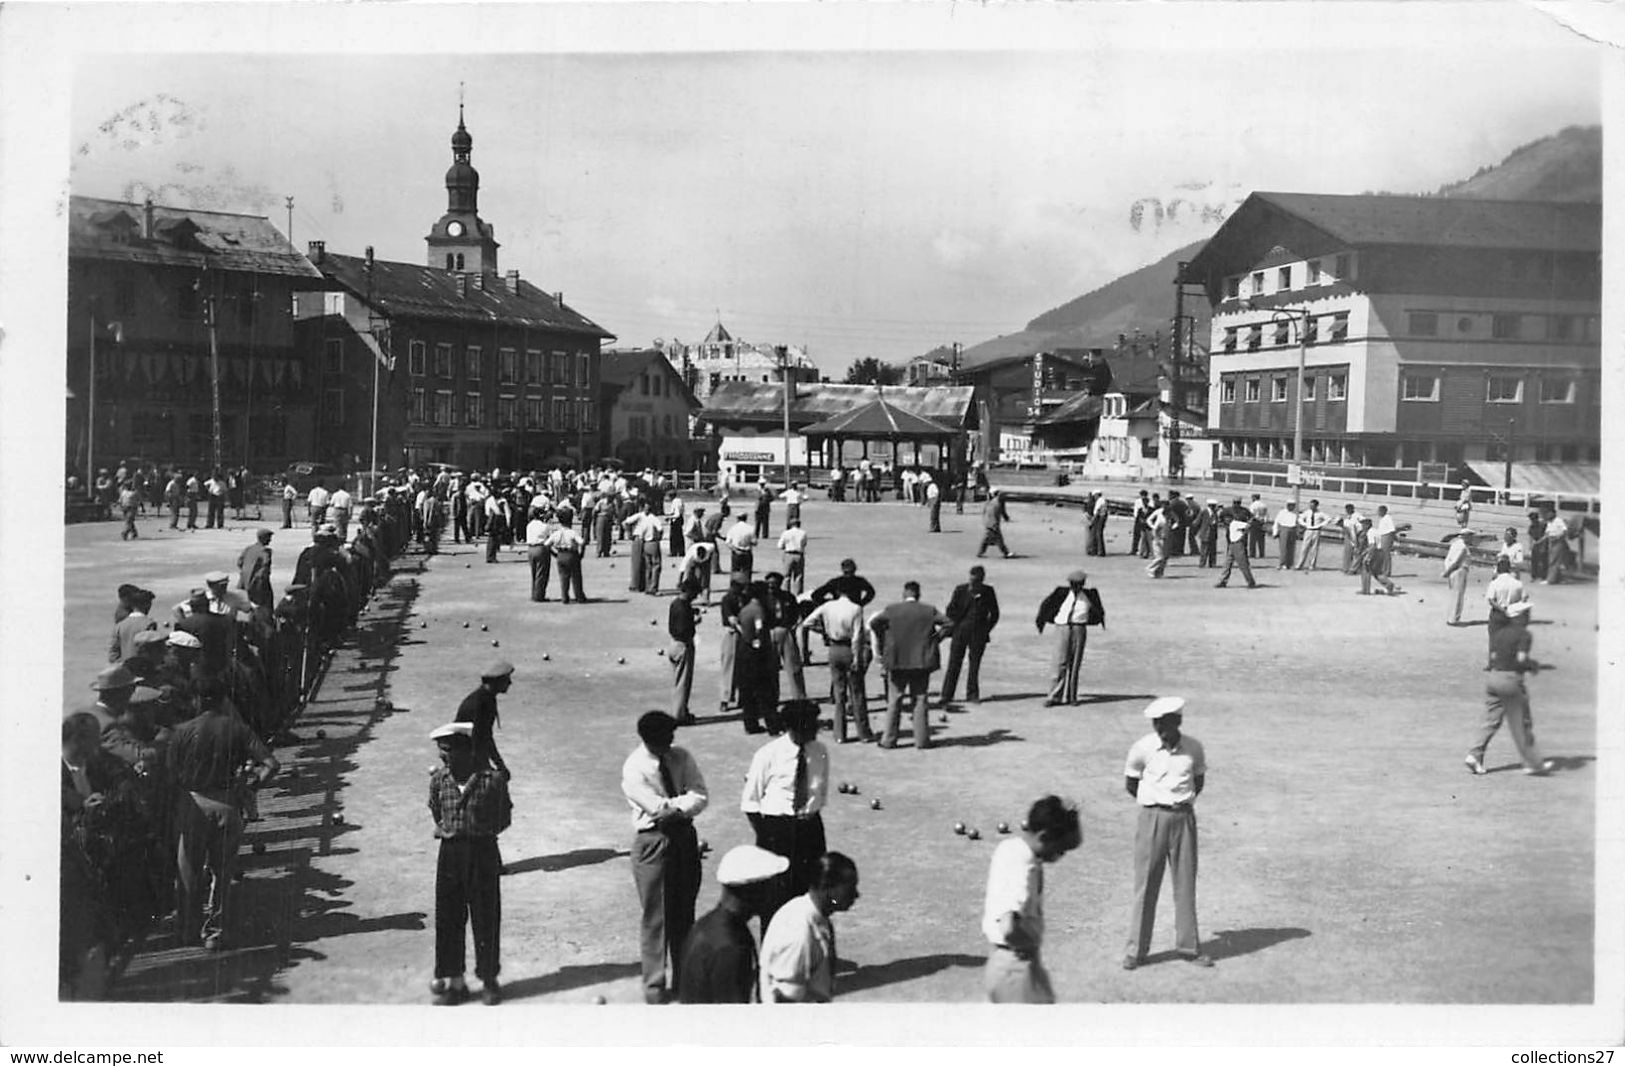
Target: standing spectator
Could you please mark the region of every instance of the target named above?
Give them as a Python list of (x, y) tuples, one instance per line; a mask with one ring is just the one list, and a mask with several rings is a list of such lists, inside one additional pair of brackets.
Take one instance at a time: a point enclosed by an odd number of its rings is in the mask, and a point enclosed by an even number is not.
[(309, 491), (306, 502), (309, 519), (312, 529), (318, 528), (327, 522), (326, 515), (330, 499), (330, 494), (322, 481), (318, 480)]
[(672, 1000), (681, 984), (682, 947), (694, 922), (695, 906), (701, 879), (701, 855), (693, 821), (708, 805), (707, 787), (693, 756), (673, 743), (678, 720), (663, 712), (650, 710), (638, 719), (637, 732), (641, 742), (622, 764), (621, 789), (632, 810), (634, 837), (631, 850), (633, 878), (641, 906), (640, 945), (644, 1002), (657, 1005)]
[(200, 500), (203, 494), (203, 487), (195, 472), (190, 472), (185, 484), (185, 492), (187, 508), (187, 531), (193, 531), (197, 529), (196, 522)]
[(1518, 539), (1518, 529), (1510, 526), (1504, 530), (1504, 539), (1498, 550), (1497, 557), (1507, 559), (1512, 573), (1517, 574), (1521, 572), (1525, 563), (1525, 555), (1524, 550)]
[(779, 907), (764, 932), (761, 953), (761, 998), (763, 1003), (804, 1002), (831, 1003), (834, 993), (835, 934), (829, 915), (850, 909), (859, 897), (857, 864), (840, 852), (828, 852), (817, 859), (814, 879), (807, 892)]
[(795, 517), (788, 517), (785, 529), (778, 540), (778, 546), (781, 552), (784, 571), (788, 588), (794, 594), (799, 596), (804, 592), (805, 572), (805, 549), (807, 534), (801, 527), (798, 513)]
[(1147, 575), (1155, 579), (1163, 578), (1168, 563), (1171, 539), (1173, 534), (1174, 522), (1170, 514), (1171, 502), (1154, 507), (1147, 517), (1147, 536), (1151, 546), (1152, 558), (1145, 568)]
[[(720, 598), (718, 616), (721, 629), (719, 640), (719, 713), (726, 715), (739, 690), (738, 657), (738, 616), (750, 600), (746, 585), (732, 581), (728, 590)], [(746, 717), (744, 725), (747, 733), (764, 731), (760, 729), (753, 730), (751, 721)]]
[(273, 553), (270, 544), (274, 532), (268, 528), (257, 529), (255, 541), (243, 549), (238, 558), (238, 588), (243, 590), (251, 604), (268, 608), (273, 607), (274, 595), (271, 579)]
[(1095, 495), (1090, 520), (1090, 542), (1092, 554), (1103, 557), (1107, 554), (1105, 544), (1105, 531), (1110, 509), (1109, 501), (1103, 491)]
[(977, 554), (978, 558), (983, 557), (988, 547), (997, 547), (1005, 558), (1009, 558), (1011, 554), (1006, 545), (1002, 532), (1003, 523), (1010, 520), (1006, 506), (1003, 489), (995, 489), (984, 506), (982, 518), (984, 532)]
[(610, 493), (600, 491), (593, 508), (594, 527), (593, 536), (598, 545), (597, 557), (611, 556), (614, 539), (614, 514), (615, 504)]
[(457, 1005), (467, 997), (465, 928), (471, 924), (475, 953), (475, 973), (482, 983), (482, 1002), (492, 1006), (500, 1004), (501, 858), (496, 837), (511, 825), (512, 809), (507, 774), (486, 764), (477, 753), (470, 722), (454, 722), (440, 727), (429, 735), (438, 744), (442, 765), (431, 771), (428, 804), (434, 823), (434, 837), (440, 840), (435, 879), (435, 961), (431, 991), (436, 1005)]
[[(167, 754), (167, 775), (179, 789), (175, 812), (180, 898), (176, 928), (181, 945), (196, 944), (200, 936), (206, 950), (219, 950), (226, 946), (230, 892), (243, 825), (241, 810), (243, 787), (256, 788), (276, 773), (280, 763), (238, 715), (229, 711), (224, 684), (216, 678), (206, 678), (196, 685), (200, 715), (174, 727)], [(247, 763), (254, 767), (246, 780), (239, 769)], [(212, 887), (204, 885), (205, 868), (212, 879)]]
[(828, 498), (833, 502), (842, 502), (844, 498), (844, 484), (845, 472), (838, 460), (836, 466), (830, 470), (827, 490)]
[(1168, 555), (1173, 556), (1183, 556), (1184, 550), (1185, 531), (1188, 525), (1187, 502), (1177, 490), (1171, 490), (1164, 509), (1168, 522)]
[(1198, 563), (1199, 567), (1215, 568), (1218, 548), (1222, 538), (1227, 541), (1229, 514), (1220, 511), (1217, 500), (1208, 498), (1202, 517)]
[(827, 850), (825, 830), (821, 812), (827, 802), (830, 767), (828, 749), (816, 739), (819, 727), (817, 706), (808, 700), (789, 701), (781, 713), (785, 733), (763, 745), (754, 755), (746, 775), (740, 805), (750, 824), (758, 846), (790, 860), (778, 903), (805, 891), (815, 878), (817, 861)]
[(1411, 528), (1411, 523), (1398, 524), (1389, 513), (1386, 505), (1378, 505), (1377, 516), (1372, 533), (1377, 539), (1377, 548), (1381, 552), (1380, 569), (1383, 577), (1390, 577), (1393, 553), (1398, 537)]
[(1274, 519), (1272, 536), (1278, 541), (1278, 570), (1289, 570), (1294, 568), (1295, 562), (1294, 550), (1298, 531), (1298, 518), (1295, 502), (1288, 501), (1277, 513)]
[(1477, 534), (1467, 529), (1459, 529), (1445, 536), (1449, 544), (1443, 564), (1441, 577), (1448, 582), (1450, 591), (1447, 598), (1447, 624), (1454, 627), (1461, 625), (1461, 613), (1464, 605), (1466, 591), (1470, 581), (1470, 548)]
[(674, 489), (667, 496), (664, 503), (664, 516), (667, 529), (668, 547), (670, 555), (674, 558), (681, 559), (685, 553), (684, 533), (685, 523), (685, 507), (679, 492)]
[(211, 474), (204, 486), (207, 499), (206, 529), (224, 529), (227, 487), (226, 481), (217, 468)]
[(1454, 510), (1459, 527), (1469, 526), (1473, 507), (1471, 495), (1471, 482), (1464, 479), (1461, 484)]
[(1342, 571), (1350, 575), (1357, 573), (1357, 547), (1360, 537), (1362, 522), (1353, 504), (1344, 504), (1344, 515), (1337, 521), (1342, 535), (1343, 553)]
[(674, 692), (672, 716), (677, 725), (692, 725), (695, 719), (689, 707), (694, 673), (695, 639), (698, 617), (694, 604), (700, 586), (691, 579), (686, 578), (678, 584), (677, 595), (670, 605), (668, 613), (668, 634), (670, 641), (666, 656), (672, 667)]
[(1226, 587), (1233, 569), (1239, 567), (1249, 589), (1256, 588), (1257, 584), (1251, 572), (1248, 540), (1252, 526), (1252, 517), (1238, 496), (1233, 502), (1232, 508), (1225, 514), (1226, 524), (1227, 562), (1215, 587)]
[(1176, 923), (1175, 951), (1187, 961), (1202, 967), (1212, 967), (1212, 957), (1201, 954), (1196, 909), (1198, 842), (1194, 802), (1204, 788), (1206, 768), (1203, 747), (1195, 738), (1181, 733), (1183, 697), (1161, 697), (1148, 704), (1143, 713), (1154, 729), (1131, 746), (1125, 766), (1125, 787), (1139, 805), (1134, 851), (1134, 898), (1123, 968), (1131, 971), (1143, 963), (1150, 946), (1165, 865), (1172, 873)]
[(779, 709), (779, 664), (772, 636), (773, 610), (765, 583), (753, 582), (741, 599), (735, 622), (735, 676), (745, 731), (752, 734), (768, 731), (776, 735), (781, 731)]
[(1531, 581), (1544, 581), (1548, 573), (1548, 553), (1546, 539), (1546, 522), (1543, 514), (1538, 510), (1533, 510), (1528, 513), (1529, 559)]
[(801, 518), (801, 505), (808, 498), (808, 494), (802, 489), (800, 482), (791, 481), (787, 488), (780, 496), (786, 507), (786, 524), (793, 522), (799, 523)]
[(690, 543), (679, 567), (679, 582), (692, 582), (703, 595), (705, 606), (711, 606), (711, 583), (713, 558), (715, 551), (713, 544), (701, 539), (696, 539)]
[(1149, 559), (1150, 553), (1147, 519), (1152, 509), (1147, 490), (1141, 489), (1133, 505), (1131, 543), (1130, 554)]
[(1087, 587), (1087, 574), (1080, 569), (1069, 573), (1067, 586), (1056, 586), (1041, 603), (1034, 624), (1041, 635), (1046, 624), (1056, 626), (1056, 640), (1052, 657), (1052, 681), (1044, 706), (1049, 707), (1064, 703), (1074, 705), (1078, 703), (1078, 688), (1087, 639), (1087, 626), (1105, 624), (1105, 613), (1098, 591)]
[(930, 747), (928, 695), (930, 675), (939, 665), (938, 642), (952, 623), (937, 607), (920, 602), (921, 586), (913, 580), (904, 583), (902, 600), (889, 605), (869, 620), (869, 628), (888, 677), (888, 700), (886, 725), (878, 746), (889, 750), (896, 747), (903, 701), (911, 703), (914, 746), (917, 751)]
[(828, 646), (828, 661), (834, 706), (837, 743), (848, 743), (848, 717), (854, 720), (859, 742), (868, 742), (875, 739), (869, 724), (863, 679), (862, 664), (866, 661), (868, 632), (864, 622), (863, 608), (843, 589), (817, 605), (802, 623), (803, 631), (814, 630), (822, 633)]
[[(486, 544), (485, 560), (487, 564), (495, 563), (500, 549), (507, 539), (509, 528), (510, 505), (504, 494), (494, 488), (484, 501)], [(431, 492), (430, 499), (434, 498)]]
[(999, 620), (1000, 614), (996, 591), (984, 581), (985, 569), (978, 565), (969, 568), (968, 581), (955, 588), (945, 612), (951, 624), (950, 654), (941, 687), (941, 702), (944, 708), (954, 702), (961, 670), (968, 658), (968, 669), (966, 673), (966, 699), (973, 704), (980, 704), (979, 670), (984, 651)]
[(1055, 999), (1049, 976), (1041, 961), (1041, 949), (1045, 924), (1043, 900), (1043, 864), (1052, 863), (1083, 843), (1077, 808), (1064, 805), (1057, 796), (1047, 795), (1032, 804), (1020, 835), (999, 843), (990, 863), (985, 895), (982, 928), (991, 948), (985, 974), (985, 987), (991, 1003), (1053, 1003)]
[(761, 916), (765, 925), (778, 878), (788, 867), (788, 859), (752, 845), (738, 845), (724, 854), (717, 868), (717, 878), (722, 890), (718, 905), (695, 923), (682, 947), (678, 1000), (683, 1003), (750, 1003), (757, 1000), (759, 979), (757, 948), (748, 924), (752, 917)]
[(777, 664), (780, 672), (780, 691), (782, 700), (806, 700), (806, 693), (799, 644), (795, 637), (795, 627), (800, 618), (800, 607), (796, 596), (783, 588), (783, 576), (777, 572), (769, 572), (764, 579), (766, 586), (766, 603), (770, 610), (769, 626)]
[(642, 554), (641, 579), (640, 590), (649, 595), (658, 595), (663, 563), (663, 540), (666, 534), (666, 522), (663, 515), (657, 512), (653, 500), (644, 500), (641, 515), (634, 525), (631, 549), (634, 555), (634, 571), (638, 553)]
[(353, 504), (352, 495), (348, 492), (345, 481), (341, 479), (329, 498), (330, 521), (335, 525), (341, 543), (348, 542), (348, 530)]
[(553, 564), (553, 553), (547, 542), (555, 530), (553, 525), (544, 515), (541, 509), (533, 508), (525, 532), (530, 573), (530, 602), (546, 602)]
[(770, 536), (770, 522), (771, 506), (774, 495), (764, 476), (759, 479), (757, 488), (758, 492), (754, 507), (754, 531), (757, 538), (766, 538)]
[[(725, 535), (722, 529), (728, 513), (725, 500), (724, 505), (712, 514), (704, 516), (702, 524), (703, 539), (712, 545), (713, 549), (711, 556), (714, 574), (722, 574), (722, 550), (725, 545)], [(703, 514), (703, 508), (696, 513)]]
[(291, 529), (293, 525), (293, 514), (294, 504), (297, 498), (297, 492), (291, 481), (285, 481), (281, 492), (282, 524), (282, 529)]
[(932, 479), (927, 476), (924, 499), (929, 511), (928, 533), (942, 533), (940, 521), (941, 511), (941, 489), (936, 480)]
[(1539, 666), (1530, 656), (1531, 637), (1527, 630), (1528, 610), (1518, 610), (1509, 621), (1492, 635), (1488, 677), (1486, 683), (1485, 716), (1477, 738), (1466, 755), (1465, 762), (1469, 771), (1477, 776), (1487, 773), (1482, 761), (1488, 744), (1504, 720), (1523, 763), (1524, 774), (1543, 775), (1555, 767), (1554, 761), (1542, 757), (1535, 742), (1524, 674), (1538, 672)]
[(753, 553), (758, 540), (757, 535), (752, 528), (750, 518), (742, 511), (724, 539), (731, 552), (731, 580), (744, 584), (751, 582), (754, 565)]
[(1301, 571), (1318, 569), (1318, 554), (1322, 532), (1330, 522), (1330, 517), (1319, 509), (1319, 499), (1311, 499), (1308, 511), (1299, 516), (1299, 539), (1297, 569)]
[[(585, 547), (581, 535), (567, 522), (562, 522), (548, 534), (544, 543), (557, 562), (562, 603), (566, 604), (586, 602), (583, 585), (582, 564)], [(562, 516), (568, 512), (560, 512)]]
[(514, 665), (504, 660), (497, 660), (489, 665), (481, 675), (480, 685), (461, 701), (453, 722), (469, 724), (474, 753), (483, 762), (487, 762), (502, 774), (505, 780), (511, 780), (511, 772), (497, 748), (494, 739), (494, 731), (500, 721), (497, 697), (511, 688)]
[(1545, 529), (1546, 559), (1546, 575), (1542, 580), (1542, 584), (1562, 584), (1572, 566), (1572, 557), (1568, 541), (1569, 531), (1567, 522), (1557, 513), (1554, 504), (1542, 504)]
[(121, 531), (121, 540), (138, 539), (139, 535), (136, 525), (136, 518), (141, 505), (140, 497), (132, 481), (127, 480), (121, 484), (118, 495), (118, 503), (125, 526)]
[(1254, 493), (1249, 508), (1252, 523), (1249, 530), (1248, 545), (1248, 555), (1252, 558), (1263, 558), (1265, 554), (1265, 529), (1269, 521), (1268, 505), (1262, 501), (1261, 495)]
[(1211, 500), (1207, 506), (1199, 506), (1193, 496), (1189, 501), (1190, 516), (1187, 537), (1191, 553), (1197, 556), (1197, 568), (1213, 566), (1213, 561), (1205, 550), (1209, 530), (1214, 528), (1213, 510), (1216, 508)]
[(179, 520), (180, 512), (185, 496), (184, 480), (180, 471), (176, 469), (172, 473), (165, 486), (163, 493), (164, 504), (169, 508), (171, 516), (170, 529), (179, 529)]
[(128, 606), (128, 612), (114, 624), (109, 645), (108, 663), (119, 663), (134, 657), (136, 637), (143, 632), (156, 629), (156, 623), (150, 616), (154, 592), (134, 586), (126, 585), (119, 588), (121, 604)]

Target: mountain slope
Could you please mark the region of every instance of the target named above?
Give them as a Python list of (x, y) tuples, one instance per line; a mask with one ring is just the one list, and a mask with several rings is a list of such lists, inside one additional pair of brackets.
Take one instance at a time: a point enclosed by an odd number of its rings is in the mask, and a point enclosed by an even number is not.
[(1441, 187), (1436, 195), (1453, 197), (1581, 202), (1602, 202), (1602, 130), (1600, 126), (1572, 126), (1513, 150), (1501, 163), (1482, 168), (1470, 178)]

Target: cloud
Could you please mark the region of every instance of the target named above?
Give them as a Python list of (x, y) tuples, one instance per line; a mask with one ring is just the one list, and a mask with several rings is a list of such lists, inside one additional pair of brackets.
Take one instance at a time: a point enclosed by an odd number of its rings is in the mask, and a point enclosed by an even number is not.
[(982, 246), (966, 235), (945, 230), (940, 232), (932, 239), (931, 246), (939, 261), (945, 266), (960, 267), (982, 252)]
[(676, 318), (680, 311), (680, 306), (676, 300), (667, 296), (652, 295), (646, 298), (643, 302), (644, 307), (653, 313), (663, 318)]

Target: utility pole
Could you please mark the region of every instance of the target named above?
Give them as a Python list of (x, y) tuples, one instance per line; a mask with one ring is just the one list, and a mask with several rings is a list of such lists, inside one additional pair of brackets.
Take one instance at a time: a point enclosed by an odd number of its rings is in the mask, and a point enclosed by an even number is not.
[(287, 238), (290, 244), (293, 245), (293, 216), (294, 196), (285, 196), (287, 215)]
[[(378, 420), (382, 346), (373, 353), (374, 372), (373, 376), (371, 438), (367, 495), (376, 494), (378, 460)], [(372, 246), (367, 246), (365, 252), (365, 270), (367, 285), (367, 309), (369, 320), (369, 330), (376, 345), (379, 339), (373, 294), (374, 266), (374, 254)]]
[(1171, 406), (1168, 439), (1168, 472), (1171, 479), (1182, 475), (1182, 456), (1180, 440), (1180, 421), (1179, 414), (1182, 389), (1181, 368), (1181, 350), (1184, 333), (1184, 314), (1183, 307), (1184, 287), (1183, 280), (1187, 262), (1181, 261), (1176, 264), (1176, 306), (1172, 329), (1172, 339), (1170, 357), (1170, 396)]
[(204, 295), (204, 310), (209, 338), (211, 367), (212, 471), (219, 471), (222, 461), (222, 419), (220, 397), (220, 373), (218, 339), (218, 309), (215, 295), (211, 292)]
[(783, 477), (786, 490), (790, 484), (790, 423), (791, 389), (789, 350), (787, 345), (777, 345), (776, 348), (783, 384)]
[(1506, 455), (1504, 473), (1504, 487), (1508, 492), (1508, 497), (1510, 500), (1510, 493), (1512, 477), (1512, 469), (1514, 453), (1515, 433), (1516, 422), (1515, 418), (1509, 418), (1506, 446)]

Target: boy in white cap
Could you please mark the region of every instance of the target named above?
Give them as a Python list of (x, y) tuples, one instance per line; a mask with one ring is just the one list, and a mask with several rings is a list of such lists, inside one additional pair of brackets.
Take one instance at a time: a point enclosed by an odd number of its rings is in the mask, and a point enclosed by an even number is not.
[(1154, 731), (1138, 740), (1129, 750), (1125, 771), (1126, 790), (1140, 805), (1134, 852), (1135, 887), (1129, 935), (1122, 968), (1132, 971), (1145, 961), (1153, 932), (1156, 908), (1165, 863), (1172, 870), (1176, 925), (1176, 953), (1197, 966), (1210, 967), (1212, 958), (1201, 954), (1195, 904), (1198, 845), (1194, 801), (1204, 788), (1206, 767), (1203, 746), (1193, 737), (1181, 734), (1183, 698), (1171, 696), (1154, 699), (1143, 711)]
[(685, 1003), (751, 1003), (758, 995), (758, 952), (748, 924), (751, 917), (764, 916), (777, 897), (776, 881), (788, 869), (789, 859), (753, 845), (740, 845), (725, 853), (716, 872), (723, 891), (716, 907), (695, 922), (682, 948), (678, 1001)]
[(439, 745), (442, 764), (430, 773), (428, 805), (435, 822), (434, 836), (440, 840), (435, 883), (435, 964), (431, 989), (436, 1005), (457, 1005), (469, 995), (464, 976), (466, 957), (465, 924), (472, 924), (476, 974), (482, 982), (482, 1000), (487, 1006), (500, 1004), (501, 992), (497, 978), (500, 971), (501, 863), (496, 836), (511, 824), (512, 810), (505, 773), (488, 767), (476, 753), (471, 722), (456, 722), (441, 726), (429, 735)]

